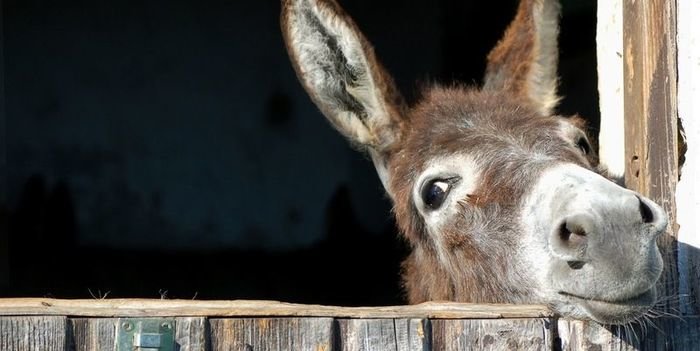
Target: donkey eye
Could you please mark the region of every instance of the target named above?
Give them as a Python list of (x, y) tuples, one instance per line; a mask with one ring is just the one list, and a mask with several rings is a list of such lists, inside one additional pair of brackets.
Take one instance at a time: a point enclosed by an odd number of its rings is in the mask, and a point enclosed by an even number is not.
[(437, 210), (444, 202), (452, 187), (459, 178), (452, 178), (450, 179), (437, 179), (427, 182), (424, 186), (421, 192), (422, 201), (429, 210)]
[(584, 155), (587, 155), (591, 153), (591, 147), (589, 143), (585, 137), (581, 137), (577, 140), (576, 145), (581, 151)]

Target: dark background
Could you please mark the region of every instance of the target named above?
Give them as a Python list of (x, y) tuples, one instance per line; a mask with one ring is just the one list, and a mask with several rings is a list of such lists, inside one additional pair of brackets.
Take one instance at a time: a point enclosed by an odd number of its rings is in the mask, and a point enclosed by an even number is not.
[[(316, 110), (295, 77), (283, 45), (278, 24), (279, 4), (276, 0), (86, 0), (82, 1), (4, 0), (2, 6), (0, 168), (0, 296), (103, 297), (153, 297), (215, 299), (247, 298), (344, 305), (402, 304), (398, 265), (407, 251), (394, 226), (390, 204), (368, 158), (352, 150)], [(455, 82), (480, 83), (487, 54), (514, 15), (517, 1), (440, 0), (435, 2), (395, 0), (347, 0), (342, 2), (372, 43), (410, 102), (417, 98), (423, 85)], [(580, 113), (589, 118), (595, 134), (598, 122), (595, 61), (595, 2), (565, 1), (560, 41), (561, 114)]]

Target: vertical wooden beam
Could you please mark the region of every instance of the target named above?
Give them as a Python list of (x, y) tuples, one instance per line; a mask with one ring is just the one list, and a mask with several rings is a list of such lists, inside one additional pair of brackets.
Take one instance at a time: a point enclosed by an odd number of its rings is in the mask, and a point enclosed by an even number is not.
[(427, 319), (388, 319), (341, 319), (337, 321), (339, 326), (337, 339), (338, 351), (349, 351), (353, 350), (360, 351), (382, 350), (389, 351), (430, 351), (430, 325)]
[(623, 57), (623, 9), (622, 0), (597, 1), (597, 32), (596, 36), (597, 52), (598, 87), (600, 106), (600, 130), (598, 140), (600, 161), (614, 177), (623, 178), (625, 169), (624, 120), (624, 90)]
[[(665, 261), (665, 271), (662, 280), (661, 296), (678, 296), (678, 280), (676, 254), (676, 235), (677, 231), (675, 193), (678, 177), (678, 121), (676, 92), (677, 88), (676, 43), (676, 2), (667, 0), (626, 0), (623, 5), (624, 39), (624, 79), (625, 149), (626, 159), (625, 180), (626, 186), (639, 192), (659, 203), (669, 215), (669, 232), (658, 241)], [(668, 309), (677, 310), (678, 306), (676, 298), (668, 301)]]
[(114, 349), (117, 318), (75, 318), (70, 320), (70, 338), (72, 346), (72, 350), (79, 351), (85, 351), (107, 349)]
[(176, 326), (175, 337), (178, 348), (179, 351), (204, 351), (209, 350), (208, 339), (208, 326), (207, 319), (203, 317), (181, 317), (176, 319)]

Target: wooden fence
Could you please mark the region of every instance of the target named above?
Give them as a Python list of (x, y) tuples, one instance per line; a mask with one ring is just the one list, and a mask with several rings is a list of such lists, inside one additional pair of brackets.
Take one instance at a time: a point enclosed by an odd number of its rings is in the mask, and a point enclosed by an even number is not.
[(546, 307), (533, 305), (483, 305), (448, 303), (428, 303), (412, 306), (370, 307), (339, 307), (291, 304), (267, 301), (218, 301), (117, 299), (109, 300), (64, 300), (36, 299), (0, 299), (0, 350), (118, 350), (116, 346), (124, 329), (137, 324), (140, 318), (148, 318), (171, 328), (174, 341), (170, 346), (164, 339), (157, 350), (203, 351), (234, 350), (533, 350), (698, 350), (700, 346), (700, 317), (690, 317), (683, 319), (658, 319), (645, 330), (638, 328), (607, 327), (588, 322), (558, 319)]

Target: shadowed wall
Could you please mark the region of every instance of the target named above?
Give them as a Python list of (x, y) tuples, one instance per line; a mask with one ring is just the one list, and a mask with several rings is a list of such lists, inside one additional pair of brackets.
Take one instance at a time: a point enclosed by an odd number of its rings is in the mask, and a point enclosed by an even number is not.
[[(9, 277), (2, 295), (51, 295), (59, 297), (86, 297), (89, 293), (152, 297), (167, 290), (171, 297), (270, 298), (292, 301), (344, 304), (399, 303), (398, 264), (406, 250), (396, 236), (389, 203), (368, 159), (351, 149), (316, 110), (295, 77), (283, 45), (278, 24), (279, 3), (273, 0), (259, 1), (75, 1), (11, 0), (3, 2), (4, 66), (7, 166), (3, 171), (2, 203), (9, 214)], [(361, 1), (344, 2), (409, 100), (419, 97), (421, 86), (438, 82), (480, 83), (486, 56), (515, 12), (515, 1), (493, 2), (444, 0), (427, 5), (418, 1)], [(580, 112), (597, 124), (597, 102), (595, 93), (594, 6), (565, 5), (561, 42), (562, 113)], [(323, 271), (329, 266), (336, 270), (331, 278)]]

